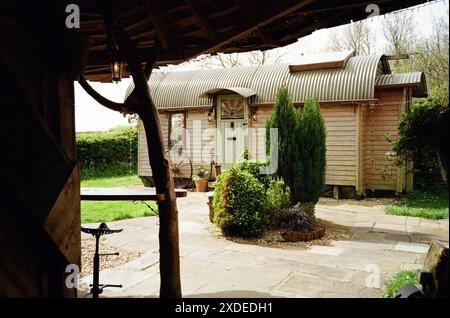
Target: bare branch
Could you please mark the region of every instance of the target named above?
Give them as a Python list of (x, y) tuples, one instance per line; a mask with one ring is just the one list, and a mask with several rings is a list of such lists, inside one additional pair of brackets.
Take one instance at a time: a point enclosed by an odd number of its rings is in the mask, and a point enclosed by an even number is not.
[(95, 100), (100, 104), (105, 107), (110, 109), (116, 111), (126, 114), (128, 113), (132, 113), (134, 112), (130, 112), (130, 110), (126, 108), (126, 104), (118, 103), (112, 101), (104, 97), (99, 93), (91, 86), (90, 85), (83, 76), (80, 76), (80, 78), (78, 81), (82, 88)]

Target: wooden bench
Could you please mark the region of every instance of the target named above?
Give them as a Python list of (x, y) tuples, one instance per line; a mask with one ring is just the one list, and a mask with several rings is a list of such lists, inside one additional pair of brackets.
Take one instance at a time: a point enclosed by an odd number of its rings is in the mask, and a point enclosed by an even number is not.
[[(98, 188), (88, 188), (82, 187), (80, 193), (80, 200), (101, 201), (125, 201), (129, 200), (140, 201), (164, 201), (164, 194), (157, 194), (155, 188), (130, 188), (126, 187)], [(176, 189), (175, 191), (176, 197), (187, 197), (187, 190), (181, 189)]]

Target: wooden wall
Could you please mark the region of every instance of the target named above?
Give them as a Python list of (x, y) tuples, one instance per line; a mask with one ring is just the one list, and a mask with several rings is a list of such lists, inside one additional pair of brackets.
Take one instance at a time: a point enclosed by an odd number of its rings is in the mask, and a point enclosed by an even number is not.
[(366, 113), (364, 149), (364, 156), (365, 160), (364, 169), (364, 188), (367, 190), (392, 190), (400, 192), (405, 188), (404, 176), (404, 171), (395, 167), (389, 155), (392, 150), (392, 145), (385, 139), (385, 134), (390, 134), (392, 140), (398, 140), (398, 134), (397, 128), (403, 107), (403, 89), (394, 88), (388, 89), (378, 89), (377, 94), (378, 102), (366, 106)]
[[(67, 288), (65, 283), (66, 265), (71, 264), (80, 265), (81, 246), (79, 194), (79, 170), (76, 162), (73, 79), (66, 68), (77, 64), (65, 58), (77, 56), (76, 42), (66, 43), (65, 31), (57, 28), (65, 11), (63, 2), (49, 1), (30, 3), (26, 11), (20, 4), (8, 4), (7, 10), (0, 12), (0, 72), (1, 107), (6, 111), (0, 118), (0, 165), (2, 169), (0, 176), (0, 191), (2, 198), (0, 217), (0, 297), (76, 297), (76, 288)], [(66, 51), (71, 46), (70, 52)]]
[[(393, 147), (385, 140), (385, 134), (389, 133), (395, 141), (398, 137), (397, 127), (404, 103), (404, 94), (402, 88), (377, 90), (377, 97), (380, 101), (366, 102), (351, 102), (321, 103), (321, 110), (326, 126), (327, 133), (326, 142), (327, 150), (326, 185), (351, 186), (355, 187), (356, 193), (361, 194), (368, 190), (391, 190), (400, 192), (405, 189), (405, 170), (394, 167), (388, 156)], [(207, 111), (198, 111), (186, 110), (186, 124), (191, 137), (187, 146), (192, 152), (194, 169), (199, 166), (209, 169), (209, 157), (213, 157), (216, 143), (214, 134), (215, 122), (209, 123), (207, 119)], [(252, 159), (265, 159), (265, 124), (272, 111), (272, 106), (257, 106), (256, 122), (249, 116), (248, 120), (249, 126), (249, 148)], [(139, 175), (144, 176), (151, 176), (146, 143), (141, 123), (139, 135)], [(162, 126), (165, 143), (167, 146), (169, 115), (164, 112), (160, 112)], [(193, 128), (195, 122), (202, 127), (201, 131)], [(208, 159), (201, 162), (200, 157), (201, 148), (203, 150), (202, 159)]]
[[(200, 110), (190, 110), (184, 112), (185, 116), (186, 128), (188, 134), (186, 137), (186, 148), (191, 157), (193, 166), (193, 170), (201, 166), (209, 172), (211, 160), (215, 160), (216, 137), (215, 134), (215, 122), (208, 122), (208, 111), (204, 109)], [(138, 149), (138, 159), (139, 157), (138, 168), (139, 176), (152, 176), (151, 168), (149, 164), (147, 144), (143, 124), (139, 120), (138, 140), (139, 138)], [(167, 152), (169, 145), (169, 128), (170, 112), (166, 111), (160, 111), (159, 114), (164, 143)], [(189, 168), (183, 165), (180, 177), (189, 174)], [(169, 153), (169, 156), (174, 154)]]

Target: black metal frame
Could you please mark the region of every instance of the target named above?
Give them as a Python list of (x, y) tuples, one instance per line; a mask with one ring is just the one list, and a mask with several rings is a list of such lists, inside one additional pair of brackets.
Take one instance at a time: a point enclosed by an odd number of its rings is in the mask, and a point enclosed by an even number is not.
[(100, 256), (107, 256), (114, 255), (118, 256), (120, 252), (110, 253), (99, 254), (99, 240), (102, 235), (117, 233), (122, 231), (122, 229), (114, 230), (110, 229), (105, 223), (101, 223), (98, 228), (87, 228), (81, 227), (81, 231), (85, 233), (90, 234), (94, 236), (96, 240), (96, 244), (94, 256), (93, 261), (93, 283), (88, 286), (92, 287), (90, 291), (94, 298), (99, 298), (99, 295), (103, 292), (103, 288), (110, 287), (122, 288), (122, 284), (100, 284), (99, 282), (100, 260)]

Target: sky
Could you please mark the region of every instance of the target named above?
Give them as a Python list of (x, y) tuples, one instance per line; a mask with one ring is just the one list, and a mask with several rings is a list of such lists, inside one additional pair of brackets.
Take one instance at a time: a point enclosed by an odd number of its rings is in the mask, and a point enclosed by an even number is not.
[[(117, 112), (112, 111), (102, 106), (95, 101), (76, 83), (75, 86), (75, 109), (76, 131), (98, 131), (107, 130), (114, 127), (122, 125), (128, 125), (128, 120), (124, 116)], [(338, 33), (343, 31), (344, 26), (339, 26), (334, 28), (318, 30), (308, 36), (301, 38), (297, 42), (290, 45), (272, 50), (272, 56), (280, 56), (278, 62), (289, 63), (295, 63), (304, 58), (314, 54), (328, 52), (329, 40), (332, 32)], [(414, 7), (412, 9), (415, 26), (418, 37), (426, 37), (431, 33), (433, 20), (437, 18), (444, 17), (448, 18), (448, 14), (449, 0), (441, 0)], [(132, 80), (129, 78), (117, 83), (104, 83), (90, 82), (94, 89), (105, 97), (116, 102), (123, 102), (126, 90)], [(376, 16), (366, 20), (370, 28), (373, 32), (377, 52), (383, 52), (383, 49), (386, 45), (382, 32), (381, 23), (385, 16)], [(199, 63), (192, 62), (179, 65), (172, 65), (161, 68), (161, 71), (170, 71), (191, 70), (201, 68)]]

